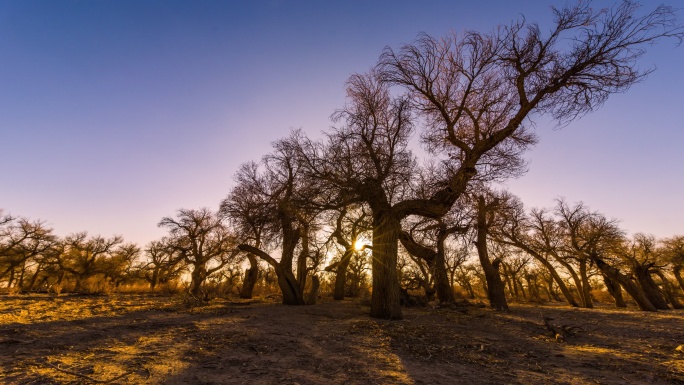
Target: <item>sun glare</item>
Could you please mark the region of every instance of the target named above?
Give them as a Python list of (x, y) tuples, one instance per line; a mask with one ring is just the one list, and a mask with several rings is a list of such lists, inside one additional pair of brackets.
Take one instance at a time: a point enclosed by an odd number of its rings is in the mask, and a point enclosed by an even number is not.
[(360, 239), (359, 239), (354, 242), (354, 249), (358, 251), (362, 250), (364, 248), (365, 244), (364, 240)]

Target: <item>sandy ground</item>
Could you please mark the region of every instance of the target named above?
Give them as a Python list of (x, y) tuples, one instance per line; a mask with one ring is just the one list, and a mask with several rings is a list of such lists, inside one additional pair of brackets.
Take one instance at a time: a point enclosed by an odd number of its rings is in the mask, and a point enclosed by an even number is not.
[[(0, 384), (79, 384), (102, 383), (127, 384), (528, 384), (684, 384), (684, 353), (675, 349), (684, 343), (684, 310), (648, 314), (629, 309), (619, 311), (608, 307), (590, 310), (553, 306), (513, 305), (510, 312), (498, 313), (482, 307), (426, 308), (406, 308), (403, 321), (385, 321), (368, 318), (368, 308), (355, 301), (336, 302), (323, 300), (316, 306), (290, 307), (262, 301), (247, 302), (216, 300), (205, 306), (192, 307), (178, 298), (128, 295), (100, 296), (0, 296)], [(544, 325), (542, 315), (553, 319), (550, 324), (566, 333), (566, 342), (556, 342)]]

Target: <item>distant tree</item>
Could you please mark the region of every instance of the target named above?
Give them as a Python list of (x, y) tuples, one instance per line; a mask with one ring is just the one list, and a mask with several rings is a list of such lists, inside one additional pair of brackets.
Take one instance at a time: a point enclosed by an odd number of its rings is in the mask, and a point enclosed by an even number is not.
[[(261, 168), (254, 166), (241, 168), (238, 177), (243, 189), (256, 197), (251, 210), (234, 210), (224, 203), (225, 212), (230, 214), (235, 220), (252, 229), (247, 241), (239, 245), (240, 250), (258, 257), (274, 268), (283, 297), (283, 303), (289, 305), (305, 305), (304, 294), (307, 260), (310, 256), (311, 223), (316, 211), (304, 206), (317, 192), (303, 176), (301, 160), (297, 155), (299, 144), (299, 135), (296, 131), (290, 137), (282, 139), (274, 143), (274, 151), (262, 159)], [(279, 249), (281, 254), (279, 260), (271, 255), (269, 249)], [(298, 278), (293, 270), (298, 246), (300, 252), (297, 259)], [(249, 225), (250, 221), (258, 224), (258, 232), (254, 232), (257, 227)], [(271, 242), (266, 243), (264, 237)]]
[(30, 264), (34, 264), (34, 270), (38, 271), (42, 268), (41, 255), (51, 249), (58, 240), (56, 236), (52, 234), (52, 229), (45, 226), (44, 222), (39, 220), (34, 221), (24, 218), (14, 218), (10, 216), (3, 216), (0, 210), (0, 280), (7, 276), (7, 288), (11, 287), (15, 284), (19, 291), (23, 290), (25, 277)]
[(684, 278), (682, 275), (682, 271), (684, 268), (684, 236), (672, 236), (674, 237), (662, 239), (660, 251), (665, 261), (669, 263), (673, 274), (680, 287), (680, 290), (684, 291)]
[(122, 243), (113, 250), (103, 264), (103, 272), (105, 279), (114, 285), (114, 287), (118, 287), (123, 284), (130, 284), (136, 279), (134, 266), (140, 257), (141, 255), (141, 249), (134, 243)]
[(335, 277), (333, 298), (336, 300), (343, 300), (345, 296), (345, 288), (347, 281), (347, 270), (352, 259), (356, 253), (362, 252), (372, 246), (364, 244), (359, 244), (362, 240), (360, 236), (363, 232), (367, 231), (370, 226), (368, 215), (364, 210), (362, 206), (355, 210), (354, 208), (345, 206), (336, 212), (335, 227), (331, 235), (332, 239), (343, 248), (342, 255), (338, 260), (325, 268), (326, 271), (335, 271)]
[(150, 242), (144, 250), (146, 261), (138, 267), (142, 278), (150, 284), (150, 289), (153, 291), (158, 284), (164, 284), (180, 277), (181, 273), (185, 270), (186, 266), (185, 261), (181, 254), (174, 249), (169, 243), (169, 238), (161, 238), (163, 239)]
[(169, 230), (168, 245), (184, 259), (186, 263), (192, 266), (191, 279), (189, 290), (190, 294), (197, 296), (201, 291), (201, 286), (209, 275), (219, 270), (234, 260), (238, 252), (235, 238), (224, 224), (221, 218), (207, 208), (203, 208), (196, 210), (182, 209), (178, 211), (177, 218), (165, 217), (159, 222), (159, 226)]
[(634, 278), (650, 302), (659, 310), (668, 310), (669, 306), (661, 290), (653, 278), (657, 271), (663, 267), (659, 265), (659, 259), (656, 251), (657, 243), (654, 236), (640, 233), (636, 233), (630, 243), (629, 241), (621, 251), (620, 255), (628, 264), (631, 269)]
[[(272, 234), (273, 218), (269, 205), (269, 197), (260, 188), (260, 183), (256, 182), (258, 178), (258, 164), (251, 162), (242, 165), (235, 176), (236, 185), (221, 203), (219, 213), (230, 221), (237, 232), (241, 243), (248, 243), (260, 250), (264, 242), (263, 238), (265, 234)], [(240, 291), (240, 298), (248, 299), (253, 297), (253, 291), (259, 276), (259, 263), (255, 254), (247, 252), (246, 256), (250, 265), (245, 272)]]
[(69, 235), (64, 240), (64, 251), (62, 255), (58, 256), (57, 263), (61, 270), (73, 276), (76, 282), (75, 291), (83, 291), (85, 280), (98, 274), (103, 274), (105, 270), (105, 261), (110, 257), (116, 246), (123, 242), (122, 236), (115, 236), (108, 239), (101, 236), (90, 236), (85, 232), (81, 232)]

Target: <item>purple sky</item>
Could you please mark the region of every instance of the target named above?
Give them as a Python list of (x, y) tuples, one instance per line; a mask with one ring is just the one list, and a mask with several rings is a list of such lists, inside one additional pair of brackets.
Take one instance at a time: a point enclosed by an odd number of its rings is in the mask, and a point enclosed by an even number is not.
[[(240, 163), (258, 159), (270, 150), (270, 143), (298, 127), (313, 135), (330, 127), (329, 115), (344, 104), (344, 82), (350, 74), (371, 69), (385, 45), (395, 47), (413, 40), (420, 31), (435, 35), (468, 29), (487, 31), (522, 14), (530, 21), (550, 22), (549, 5), (566, 1), (454, 1), (119, 1), (55, 1), (7, 0), (0, 3), (0, 207), (13, 214), (46, 221), (61, 235), (83, 230), (106, 236), (117, 234), (142, 245), (165, 234), (155, 224), (180, 208), (216, 207), (232, 186), (232, 177)], [(529, 152), (530, 172), (508, 185), (528, 206), (551, 207), (557, 197), (564, 196), (619, 220), (627, 231), (651, 233), (661, 237), (684, 233), (684, 160), (682, 127), (684, 78), (684, 48), (676, 49), (671, 41), (652, 47), (639, 66), (658, 70), (625, 94), (614, 95), (603, 108), (559, 130), (539, 122), (540, 143)], [(644, 1), (649, 10), (660, 2)], [(597, 1), (595, 7), (605, 6), (609, 1)]]

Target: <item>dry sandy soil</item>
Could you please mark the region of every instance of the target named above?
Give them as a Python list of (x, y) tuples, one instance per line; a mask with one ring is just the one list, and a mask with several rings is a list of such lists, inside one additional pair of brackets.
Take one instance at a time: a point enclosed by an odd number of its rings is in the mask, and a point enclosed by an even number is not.
[[(216, 300), (204, 306), (192, 307), (179, 298), (125, 295), (100, 296), (0, 296), (0, 384), (79, 384), (102, 383), (135, 384), (576, 384), (684, 384), (684, 353), (675, 349), (684, 343), (684, 310), (654, 313), (604, 308), (590, 310), (553, 306), (514, 305), (508, 313), (498, 313), (482, 307), (426, 308), (406, 308), (403, 321), (376, 320), (368, 317), (368, 308), (356, 301), (326, 301), (314, 306), (292, 307), (261, 301), (243, 302)], [(544, 325), (542, 315), (552, 318), (551, 325), (567, 333), (565, 342), (556, 342)]]

